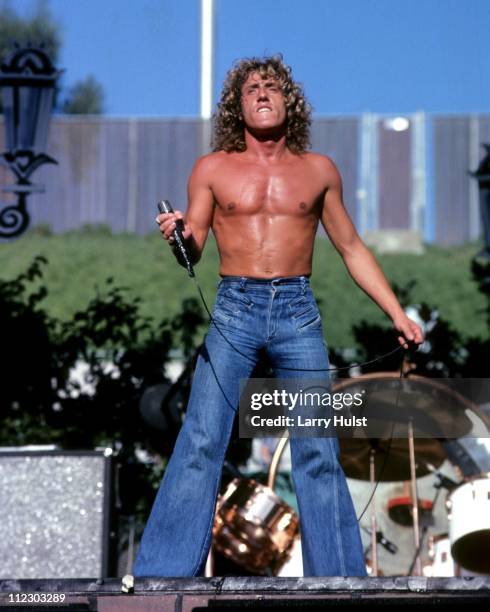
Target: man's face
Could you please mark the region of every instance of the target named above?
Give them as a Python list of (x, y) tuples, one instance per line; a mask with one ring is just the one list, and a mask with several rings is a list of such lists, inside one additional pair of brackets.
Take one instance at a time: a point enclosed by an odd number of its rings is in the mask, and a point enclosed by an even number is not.
[(282, 126), (286, 120), (286, 106), (281, 84), (277, 79), (269, 77), (263, 78), (258, 72), (253, 72), (248, 77), (244, 83), (241, 91), (242, 95), (241, 99), (242, 113), (243, 119), (247, 127), (262, 130), (276, 128)]

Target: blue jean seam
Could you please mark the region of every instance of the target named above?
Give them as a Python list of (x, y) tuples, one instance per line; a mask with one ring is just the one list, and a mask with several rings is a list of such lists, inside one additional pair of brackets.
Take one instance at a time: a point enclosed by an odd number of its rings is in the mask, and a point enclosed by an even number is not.
[[(215, 517), (216, 509), (216, 504), (218, 493), (218, 488), (220, 480), (220, 473), (215, 480), (214, 489), (214, 504), (213, 509), (208, 527), (203, 541), (201, 545), (197, 564), (195, 566), (192, 571), (192, 576), (194, 577), (200, 566), (203, 560), (203, 553), (205, 550), (207, 541), (213, 526)], [(224, 461), (226, 455), (227, 445), (225, 445), (225, 450), (221, 457), (220, 464), (222, 465)], [(231, 434), (231, 430), (233, 426), (233, 420), (231, 420), (231, 424), (228, 429), (228, 434), (227, 438), (229, 441), (229, 437)]]
[(333, 444), (329, 444), (330, 453), (333, 455), (333, 460), (332, 464), (334, 466), (334, 514), (336, 526), (336, 530), (337, 550), (340, 562), (342, 576), (346, 576), (344, 553), (342, 543), (342, 536), (340, 527), (339, 506), (339, 499), (338, 482), (339, 468), (335, 454)]

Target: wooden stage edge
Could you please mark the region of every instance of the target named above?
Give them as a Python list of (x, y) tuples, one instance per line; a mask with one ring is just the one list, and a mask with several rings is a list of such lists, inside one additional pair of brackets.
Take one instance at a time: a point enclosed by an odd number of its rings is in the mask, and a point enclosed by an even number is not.
[[(207, 578), (171, 578), (135, 579), (133, 592), (123, 593), (121, 578), (93, 579), (0, 580), (0, 608), (14, 610), (85, 610), (107, 612), (138, 612), (143, 611), (188, 612), (212, 609), (233, 610), (262, 609), (270, 611), (282, 609), (315, 611), (334, 607), (365, 608), (365, 604), (396, 605), (413, 610), (412, 604), (422, 604), (453, 609), (453, 606), (471, 605), (471, 612), (476, 609), (490, 609), (490, 576), (451, 578), (399, 577), (373, 578), (341, 578), (337, 577), (319, 578), (266, 578), (232, 576)], [(63, 603), (53, 596), (65, 595)]]

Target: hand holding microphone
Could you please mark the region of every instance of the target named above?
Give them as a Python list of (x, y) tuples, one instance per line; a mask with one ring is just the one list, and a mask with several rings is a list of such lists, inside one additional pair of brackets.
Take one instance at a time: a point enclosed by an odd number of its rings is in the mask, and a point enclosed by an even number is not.
[(160, 214), (156, 219), (165, 240), (166, 239), (175, 251), (177, 258), (187, 269), (189, 276), (193, 277), (195, 276), (192, 265), (190, 256), (185, 242), (191, 235), (190, 229), (185, 229), (182, 215), (179, 211), (175, 212), (168, 200), (163, 200), (157, 203), (159, 212), (166, 217), (162, 219)]

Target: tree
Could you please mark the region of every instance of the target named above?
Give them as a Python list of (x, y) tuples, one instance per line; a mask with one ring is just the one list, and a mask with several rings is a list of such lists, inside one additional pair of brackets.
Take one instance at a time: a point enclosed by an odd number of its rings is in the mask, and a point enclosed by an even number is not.
[(69, 91), (66, 98), (61, 106), (61, 112), (67, 114), (103, 114), (103, 101), (104, 95), (102, 86), (91, 74), (88, 77), (75, 83), (75, 84)]
[(0, 4), (0, 63), (14, 50), (14, 43), (24, 46), (31, 44), (37, 46), (41, 45), (50, 58), (53, 64), (57, 63), (59, 52), (62, 42), (60, 26), (53, 18), (46, 2), (40, 0), (32, 17), (28, 18), (23, 18), (16, 14), (8, 0), (3, 0)]
[[(11, 0), (0, 0), (0, 63), (4, 61), (14, 49), (14, 44), (21, 46), (41, 46), (56, 67), (62, 43), (61, 25), (55, 20), (49, 8), (47, 0), (39, 0), (32, 15), (28, 17), (22, 17), (17, 14), (12, 6)], [(103, 88), (92, 75), (74, 84), (61, 104), (61, 112), (73, 114), (101, 114), (103, 110)], [(55, 97), (55, 108), (59, 107), (57, 103), (59, 96), (60, 87), (58, 85)], [(0, 113), (3, 111), (0, 102)]]

